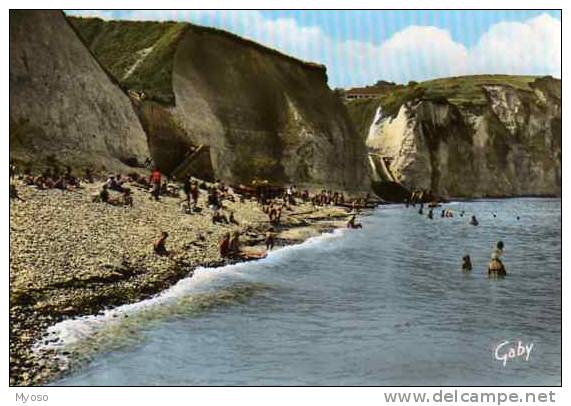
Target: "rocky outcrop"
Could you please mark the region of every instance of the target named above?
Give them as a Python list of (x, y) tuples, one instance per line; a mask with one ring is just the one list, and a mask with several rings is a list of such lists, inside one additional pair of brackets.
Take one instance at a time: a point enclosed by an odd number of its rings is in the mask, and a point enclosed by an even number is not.
[[(100, 61), (108, 61), (110, 53), (119, 54), (117, 47), (129, 47), (129, 52), (137, 57), (124, 64), (108, 67), (124, 88), (134, 84), (145, 95), (136, 105), (147, 130), (153, 158), (165, 172), (171, 171), (182, 163), (192, 146), (208, 146), (213, 176), (231, 183), (245, 183), (255, 180), (266, 180), (276, 183), (292, 183), (308, 187), (324, 187), (356, 191), (369, 189), (365, 144), (358, 136), (344, 106), (328, 87), (325, 67), (301, 61), (223, 31), (187, 24), (166, 28), (152, 39), (137, 41), (139, 49), (135, 49), (131, 42), (121, 40), (119, 22), (94, 22), (90, 19), (71, 19), (80, 33), (85, 33), (86, 41)], [(142, 39), (146, 30), (158, 30), (156, 23), (140, 22), (126, 22), (132, 35), (136, 32)], [(156, 53), (162, 54), (161, 67), (171, 68), (170, 75), (155, 77), (149, 67), (159, 60)], [(144, 83), (153, 83), (153, 89), (147, 90)], [(177, 35), (168, 34), (176, 28)], [(115, 47), (107, 46), (113, 39)], [(148, 119), (151, 113), (156, 119)], [(162, 117), (158, 124), (156, 117)]]
[[(435, 194), (446, 197), (463, 197), (549, 195), (561, 195), (561, 81), (551, 78), (529, 78), (524, 86), (519, 78), (518, 86), (513, 85), (508, 78), (496, 78), (487, 85), (484, 80), (465, 94), (452, 93), (442, 96), (441, 88), (439, 97), (430, 97), (431, 88), (427, 84), (424, 96), (407, 101), (401, 105), (396, 115), (383, 114), (382, 102), (376, 101), (378, 109), (369, 129), (367, 143), (370, 151), (384, 157), (397, 181), (408, 188), (432, 190)], [(449, 88), (465, 86), (470, 77), (456, 80), (450, 78)]]
[(84, 45), (62, 13), (57, 11), (10, 11), (10, 157), (24, 166), (40, 167), (46, 163), (55, 161), (75, 167), (92, 167), (97, 170), (113, 168), (125, 169), (127, 165), (138, 165), (149, 155), (146, 136), (128, 98), (112, 80)]

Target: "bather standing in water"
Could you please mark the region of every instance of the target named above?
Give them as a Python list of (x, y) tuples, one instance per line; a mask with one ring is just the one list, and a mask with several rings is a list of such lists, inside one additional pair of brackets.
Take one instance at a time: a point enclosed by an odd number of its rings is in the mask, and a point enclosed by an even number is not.
[(471, 219), (469, 223), (470, 225), (477, 226), (479, 225), (479, 222), (477, 220), (475, 215), (472, 215)]
[(501, 257), (503, 254), (504, 243), (501, 240), (497, 242), (496, 247), (493, 251), (491, 255), (492, 259), (488, 266), (488, 276), (506, 276), (506, 270), (504, 265), (502, 261), (501, 262)]

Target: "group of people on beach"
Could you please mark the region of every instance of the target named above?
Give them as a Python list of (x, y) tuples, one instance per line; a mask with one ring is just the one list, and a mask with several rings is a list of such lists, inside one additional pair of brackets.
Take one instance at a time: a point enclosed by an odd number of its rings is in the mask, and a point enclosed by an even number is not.
[[(127, 207), (134, 207), (132, 187), (149, 192), (149, 199), (160, 201), (162, 197), (180, 198), (180, 190), (184, 196), (180, 202), (183, 213), (188, 214), (200, 213), (204, 210), (199, 204), (201, 189), (206, 196), (205, 208), (210, 209), (212, 224), (239, 226), (233, 211), (227, 208), (223, 201), (244, 202), (246, 195), (232, 189), (219, 180), (209, 183), (196, 179), (189, 175), (180, 182), (164, 176), (157, 168), (153, 167), (148, 177), (135, 172), (125, 175), (118, 173), (109, 174), (101, 185), (99, 190), (92, 198), (92, 202)], [(264, 243), (266, 252), (274, 248), (276, 241), (276, 231), (282, 224), (284, 212), (290, 211), (301, 202), (312, 203), (315, 211), (318, 207), (350, 205), (353, 209), (347, 222), (347, 228), (359, 228), (363, 226), (355, 221), (358, 209), (366, 204), (368, 198), (348, 200), (343, 193), (324, 189), (311, 196), (308, 190), (299, 191), (295, 185), (290, 185), (284, 188), (261, 187), (256, 189), (252, 198), (258, 202), (262, 210), (268, 217), (268, 227), (265, 233)], [(82, 179), (72, 174), (72, 169), (68, 166), (62, 174), (56, 164), (34, 177), (29, 170), (19, 177), (23, 184), (43, 190), (53, 188), (64, 190), (73, 190), (81, 187), (81, 182), (92, 183), (96, 182), (96, 177), (90, 168), (86, 169)], [(220, 257), (226, 259), (249, 259), (263, 257), (266, 253), (245, 252), (241, 247), (239, 231), (225, 232), (219, 244)], [(160, 256), (169, 256), (174, 254), (165, 247), (169, 234), (164, 230), (153, 244), (153, 252)], [(22, 200), (14, 183), (10, 184), (10, 195), (12, 199)], [(10, 164), (10, 180), (14, 179), (17, 175), (16, 167)]]
[[(27, 169), (21, 177), (24, 184), (28, 186), (35, 186), (38, 190), (53, 189), (58, 189), (64, 191), (69, 190), (73, 190), (80, 187), (80, 182), (79, 178), (73, 175), (71, 167), (67, 166), (63, 172), (60, 170), (59, 166), (55, 166), (52, 168), (47, 168), (40, 174), (36, 176), (32, 175), (30, 171)], [(16, 177), (15, 166), (10, 172), (11, 179), (12, 178)]]

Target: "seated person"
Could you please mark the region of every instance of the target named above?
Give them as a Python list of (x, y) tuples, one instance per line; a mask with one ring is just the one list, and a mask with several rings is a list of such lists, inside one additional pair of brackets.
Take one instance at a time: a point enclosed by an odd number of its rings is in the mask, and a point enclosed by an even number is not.
[(30, 186), (34, 185), (35, 181), (33, 176), (30, 174), (27, 175), (26, 174), (23, 180), (24, 184)]
[(220, 223), (228, 224), (229, 222), (225, 215), (218, 209), (214, 210), (213, 209), (212, 222), (213, 224)]
[(153, 244), (154, 253), (160, 256), (167, 256), (170, 254), (167, 250), (165, 245), (168, 234), (165, 230), (161, 234), (160, 238)]
[(222, 206), (220, 202), (218, 193), (215, 189), (211, 188), (209, 191), (207, 199), (207, 203), (210, 208), (214, 210), (220, 209)]
[(67, 190), (67, 183), (62, 175), (56, 181), (53, 186), (55, 188), (59, 189), (63, 191)]
[(20, 201), (24, 201), (19, 195), (15, 184), (10, 184), (9, 191), (9, 195), (10, 199), (15, 199)]
[(228, 220), (230, 224), (239, 225), (238, 221), (236, 220), (234, 216), (234, 212), (232, 212), (234, 211), (230, 212), (229, 218)]
[(133, 200), (130, 189), (126, 188), (124, 188), (123, 195), (122, 194), (123, 201), (123, 205), (131, 207), (133, 207)]
[(108, 202), (110, 197), (107, 184), (104, 184), (101, 190), (98, 195), (94, 196), (93, 201), (94, 202), (101, 202), (106, 203)]

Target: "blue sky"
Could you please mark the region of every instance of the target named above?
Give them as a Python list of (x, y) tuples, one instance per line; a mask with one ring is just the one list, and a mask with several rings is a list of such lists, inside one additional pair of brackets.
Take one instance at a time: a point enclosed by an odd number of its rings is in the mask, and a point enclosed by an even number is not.
[(559, 11), (495, 10), (491, 11), (403, 10), (370, 11), (364, 10), (335, 11), (289, 10), (255, 11), (193, 10), (187, 11), (131, 10), (85, 11), (67, 11), (68, 14), (96, 15), (108, 19), (155, 20), (178, 20), (225, 29), (302, 59), (326, 64), (330, 87), (348, 87), (369, 84), (381, 79), (403, 83), (413, 80), (417, 81), (446, 76), (482, 73), (528, 74), (561, 76), (561, 16)]

